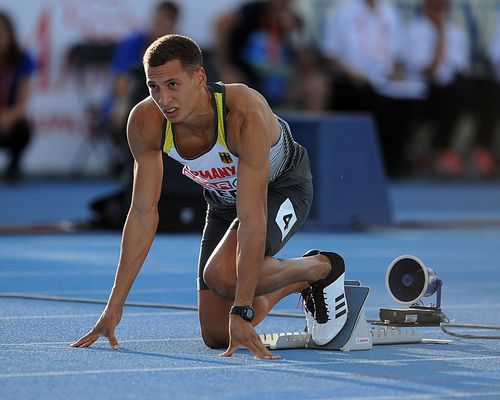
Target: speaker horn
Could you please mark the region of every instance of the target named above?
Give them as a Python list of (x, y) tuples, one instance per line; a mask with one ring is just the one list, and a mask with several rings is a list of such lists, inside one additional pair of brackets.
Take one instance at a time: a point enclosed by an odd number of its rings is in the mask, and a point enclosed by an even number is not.
[(441, 288), (442, 282), (433, 270), (425, 266), (423, 262), (417, 257), (410, 255), (402, 255), (392, 261), (387, 270), (385, 282), (387, 291), (394, 301), (401, 304), (410, 305), (417, 303), (421, 298), (429, 296), (437, 292), (437, 298), (435, 307), (439, 310), (441, 299)]

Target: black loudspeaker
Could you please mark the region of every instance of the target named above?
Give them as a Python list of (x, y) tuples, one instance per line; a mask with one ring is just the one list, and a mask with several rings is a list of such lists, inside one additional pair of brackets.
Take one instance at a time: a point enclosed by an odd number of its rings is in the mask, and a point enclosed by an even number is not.
[(440, 281), (436, 273), (431, 269), (425, 266), (419, 258), (409, 255), (404, 255), (395, 259), (389, 266), (386, 275), (385, 283), (387, 291), (394, 301), (403, 304), (413, 304), (419, 301), (422, 297), (426, 297), (435, 293), (438, 289), (440, 285)]
[[(385, 282), (387, 291), (394, 301), (401, 304), (410, 305), (407, 309), (384, 308), (380, 310), (380, 320), (393, 324), (404, 325), (438, 325), (446, 318), (440, 309), (442, 282), (433, 270), (425, 266), (423, 262), (417, 257), (410, 255), (403, 255), (392, 261), (387, 270)], [(436, 304), (428, 307), (419, 305), (420, 299), (429, 296), (437, 292)]]

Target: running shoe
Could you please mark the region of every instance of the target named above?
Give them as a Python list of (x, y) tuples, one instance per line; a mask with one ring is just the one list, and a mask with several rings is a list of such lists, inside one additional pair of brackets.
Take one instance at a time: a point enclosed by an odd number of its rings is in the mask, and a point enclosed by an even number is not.
[[(331, 341), (341, 330), (344, 326), (347, 320), (348, 308), (344, 288), (345, 266), (344, 261), (340, 255), (332, 252), (325, 252), (317, 250), (310, 250), (303, 256), (310, 256), (320, 254), (327, 256), (331, 265), (331, 270), (326, 277), (311, 284), (307, 297), (303, 296), (305, 305), (304, 309), (309, 332), (309, 327), (312, 321), (312, 328), (310, 331), (314, 343), (318, 345), (325, 345)], [(309, 309), (313, 305), (313, 311)], [(312, 300), (305, 300), (312, 297)], [(312, 315), (313, 321), (310, 320)]]

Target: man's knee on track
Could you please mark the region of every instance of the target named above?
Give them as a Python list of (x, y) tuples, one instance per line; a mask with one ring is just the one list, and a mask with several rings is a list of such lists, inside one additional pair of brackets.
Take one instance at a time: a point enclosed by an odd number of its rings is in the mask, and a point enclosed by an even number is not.
[(236, 288), (236, 283), (233, 277), (229, 277), (226, 273), (221, 273), (221, 269), (216, 267), (212, 264), (208, 264), (205, 268), (203, 274), (203, 278), (207, 286), (213, 291), (223, 298), (231, 300), (234, 299), (234, 296)]
[(228, 327), (223, 328), (221, 327), (211, 327), (209, 326), (205, 327), (201, 326), (201, 332), (202, 338), (206, 346), (213, 349), (218, 349), (227, 348), (229, 342)]

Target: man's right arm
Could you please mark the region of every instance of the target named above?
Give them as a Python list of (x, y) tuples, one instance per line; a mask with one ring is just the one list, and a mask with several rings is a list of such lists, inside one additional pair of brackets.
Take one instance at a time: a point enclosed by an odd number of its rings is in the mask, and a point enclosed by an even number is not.
[(151, 119), (147, 117), (148, 113), (142, 114), (140, 107), (146, 105), (142, 103), (132, 110), (127, 127), (129, 144), (134, 158), (134, 176), (132, 198), (130, 207), (123, 231), (120, 255), (115, 281), (108, 302), (108, 307), (122, 307), (135, 278), (140, 270), (149, 250), (155, 235), (159, 219), (157, 206), (161, 191), (163, 168), (159, 136), (161, 129), (161, 121), (157, 124), (151, 124)]
[(161, 134), (162, 118), (149, 99), (138, 104), (131, 112), (128, 123), (127, 132), (130, 148), (134, 157), (134, 175), (132, 199), (128, 215), (123, 230), (120, 255), (114, 283), (107, 305), (101, 316), (92, 329), (84, 336), (72, 344), (73, 347), (87, 347), (94, 343), (99, 337), (107, 337), (112, 347), (116, 349), (120, 346), (113, 332), (121, 319), (123, 306), (134, 281), (143, 264), (154, 238), (158, 223), (158, 213), (157, 206), (161, 191), (163, 171), (162, 155), (159, 143)]

